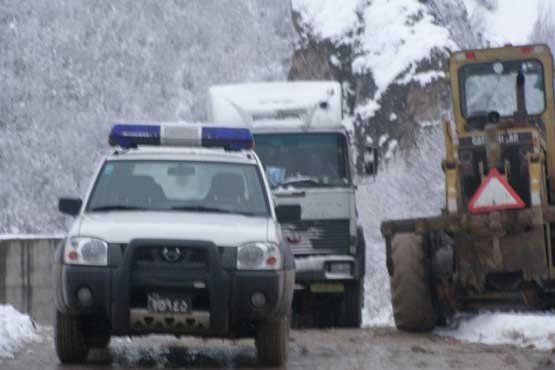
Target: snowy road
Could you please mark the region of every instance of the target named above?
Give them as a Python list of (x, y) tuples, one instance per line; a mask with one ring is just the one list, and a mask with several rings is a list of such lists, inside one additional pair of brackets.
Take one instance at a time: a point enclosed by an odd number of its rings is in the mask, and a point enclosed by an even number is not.
[[(529, 348), (518, 348), (510, 346), (491, 346), (479, 344), (466, 344), (451, 339), (429, 335), (412, 335), (399, 333), (391, 329), (363, 329), (355, 330), (293, 331), (290, 346), (290, 358), (286, 369), (350, 369), (476, 369), (501, 370), (523, 369), (546, 370), (555, 368), (555, 353), (548, 351), (540, 351)], [(261, 369), (256, 365), (255, 352), (252, 341), (245, 340), (236, 342), (218, 340), (178, 339), (167, 337), (149, 337), (130, 340), (126, 339), (116, 339), (112, 341), (109, 351), (91, 353), (88, 364), (80, 366), (60, 366), (54, 352), (51, 328), (42, 328), (39, 333), (43, 340), (29, 344), (11, 360), (0, 360), (0, 368), (4, 370), (99, 369), (145, 369), (176, 368), (199, 369)]]

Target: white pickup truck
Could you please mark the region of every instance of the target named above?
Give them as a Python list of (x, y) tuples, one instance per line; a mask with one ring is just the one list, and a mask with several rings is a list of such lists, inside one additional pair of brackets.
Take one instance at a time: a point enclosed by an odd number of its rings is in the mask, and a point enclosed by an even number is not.
[[(262, 162), (271, 186), (276, 204), (285, 206), (294, 221), (281, 223), (283, 236), (294, 252), (296, 268), (296, 286), (293, 304), (294, 322), (301, 326), (360, 326), (363, 303), (363, 285), (365, 273), (365, 243), (363, 231), (358, 223), (355, 196), (356, 185), (352, 145), (348, 134), (342, 123), (342, 95), (340, 83), (330, 81), (303, 81), (299, 82), (273, 82), (212, 86), (209, 91), (208, 117), (212, 122), (229, 124), (234, 123), (249, 127), (255, 138), (255, 150)], [(280, 219), (287, 219), (287, 215), (281, 215)], [(373, 166), (364, 166), (369, 171)]]

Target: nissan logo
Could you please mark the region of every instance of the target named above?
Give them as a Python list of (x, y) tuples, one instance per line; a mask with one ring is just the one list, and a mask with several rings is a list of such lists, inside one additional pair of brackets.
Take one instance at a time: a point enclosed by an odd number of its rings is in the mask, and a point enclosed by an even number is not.
[(165, 260), (169, 262), (176, 262), (181, 257), (181, 253), (179, 249), (180, 248), (175, 247), (167, 248), (169, 247), (164, 247), (162, 251), (162, 255)]

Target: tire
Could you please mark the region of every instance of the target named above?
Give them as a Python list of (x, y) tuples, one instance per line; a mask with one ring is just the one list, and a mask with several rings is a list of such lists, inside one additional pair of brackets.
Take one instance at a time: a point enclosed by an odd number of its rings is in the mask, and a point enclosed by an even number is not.
[(430, 273), (424, 248), (423, 237), (412, 233), (401, 233), (395, 235), (391, 242), (391, 255), (393, 266), (393, 274), (390, 278), (393, 312), (395, 323), (398, 329), (409, 331), (431, 331), (437, 323), (437, 315), (433, 305)]
[(86, 343), (89, 347), (94, 348), (100, 348), (102, 349), (108, 347), (110, 340), (110, 330), (109, 325), (106, 320), (95, 318), (88, 318), (82, 321), (82, 328), (85, 338)]
[(363, 288), (363, 282), (359, 280), (345, 283), (345, 289), (342, 308), (341, 312), (340, 325), (344, 327), (360, 328), (362, 321), (362, 309), (364, 297)]
[(107, 348), (110, 342), (110, 335), (107, 333), (99, 333), (86, 337), (86, 342), (89, 347), (96, 348)]
[(362, 323), (362, 311), (364, 304), (364, 283), (366, 267), (366, 246), (364, 234), (362, 227), (358, 226), (357, 229), (357, 238), (358, 242), (357, 249), (357, 260), (359, 264), (359, 278), (355, 281), (345, 283), (345, 289), (339, 324), (344, 327), (348, 327), (359, 328)]
[(288, 354), (289, 330), (289, 322), (287, 318), (282, 318), (275, 321), (260, 323), (257, 328), (255, 343), (257, 351), (258, 361), (265, 366), (281, 366), (287, 362)]
[(81, 363), (85, 361), (87, 357), (89, 349), (82, 328), (82, 323), (80, 318), (63, 314), (57, 311), (55, 321), (55, 347), (59, 360), (63, 363)]

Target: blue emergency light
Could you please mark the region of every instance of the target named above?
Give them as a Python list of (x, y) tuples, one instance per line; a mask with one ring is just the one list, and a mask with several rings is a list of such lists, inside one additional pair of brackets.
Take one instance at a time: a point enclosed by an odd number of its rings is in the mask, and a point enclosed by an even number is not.
[(157, 125), (137, 124), (117, 124), (113, 126), (109, 136), (109, 143), (113, 146), (119, 146), (125, 149), (134, 148), (140, 145), (165, 146), (210, 147), (216, 147), (223, 148), (227, 150), (235, 150), (250, 149), (254, 148), (254, 139), (250, 131), (246, 128), (218, 127), (210, 126), (179, 124), (161, 124)]

